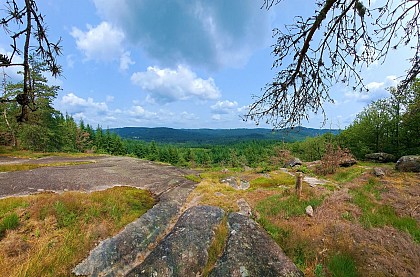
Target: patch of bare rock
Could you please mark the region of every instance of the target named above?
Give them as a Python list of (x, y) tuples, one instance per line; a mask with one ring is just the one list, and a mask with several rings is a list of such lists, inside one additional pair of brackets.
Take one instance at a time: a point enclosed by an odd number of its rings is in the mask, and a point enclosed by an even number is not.
[(90, 276), (122, 276), (128, 271), (140, 260), (148, 253), (149, 249), (160, 237), (164, 236), (172, 221), (178, 217), (182, 207), (185, 202), (188, 195), (196, 185), (190, 182), (185, 182), (177, 187), (161, 195), (159, 203), (137, 220), (129, 225), (121, 232), (113, 237), (103, 241), (93, 250), (87, 258), (74, 268), (73, 273), (77, 275)]
[(228, 218), (228, 224), (230, 233), (222, 256), (216, 263), (214, 269), (210, 272), (209, 276), (217, 277), (226, 276), (240, 277), (251, 276), (304, 276), (303, 274), (284, 253), (281, 249), (261, 227), (248, 217), (237, 213), (231, 213)]
[[(208, 250), (214, 238), (216, 227), (224, 222), (225, 213), (220, 207), (206, 206), (194, 206), (184, 212), (170, 232), (142, 259), (138, 259), (139, 253), (144, 251), (150, 241), (156, 238), (150, 224), (145, 224), (149, 227), (142, 227), (139, 221), (135, 227), (127, 227), (123, 234), (107, 240), (91, 252), (91, 256), (77, 266), (73, 272), (78, 275), (97, 276), (173, 276), (186, 277), (201, 276), (202, 272), (208, 261)], [(303, 274), (284, 253), (281, 249), (263, 229), (248, 216), (237, 213), (229, 213), (227, 221), (229, 232), (223, 252), (208, 276), (236, 276), (240, 277), (251, 276), (303, 276)], [(152, 222), (149, 214), (143, 223)], [(126, 256), (119, 253), (131, 253)], [(120, 265), (125, 262), (125, 266)]]

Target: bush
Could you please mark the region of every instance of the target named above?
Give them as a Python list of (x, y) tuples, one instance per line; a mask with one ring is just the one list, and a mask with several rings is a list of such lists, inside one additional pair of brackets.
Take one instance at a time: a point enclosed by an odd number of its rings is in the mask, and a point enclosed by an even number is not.
[(321, 175), (334, 174), (340, 166), (340, 164), (343, 160), (347, 160), (353, 158), (353, 156), (348, 149), (343, 149), (339, 146), (334, 146), (333, 144), (329, 143), (326, 146), (326, 150), (321, 160), (321, 164), (316, 168), (316, 173)]

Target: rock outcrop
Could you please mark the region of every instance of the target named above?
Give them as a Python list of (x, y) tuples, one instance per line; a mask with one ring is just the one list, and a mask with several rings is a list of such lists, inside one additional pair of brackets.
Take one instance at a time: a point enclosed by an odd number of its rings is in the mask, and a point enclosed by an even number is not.
[(250, 186), (250, 182), (248, 181), (239, 179), (235, 177), (228, 177), (223, 179), (219, 182), (227, 184), (233, 188), (237, 190), (247, 190)]
[(197, 206), (189, 209), (182, 215), (169, 235), (164, 238), (160, 243), (141, 264), (130, 271), (126, 276), (134, 277), (135, 276), (171, 276), (194, 277), (199, 275), (206, 264), (208, 259), (208, 250), (214, 234), (213, 230), (221, 221), (224, 215), (224, 211), (221, 208), (208, 206)]
[(210, 272), (209, 276), (216, 277), (222, 277), (229, 276), (233, 277), (252, 276), (263, 276), (267, 277), (274, 276), (304, 276), (303, 274), (284, 253), (281, 249), (264, 230), (251, 219), (246, 216), (236, 213), (230, 213), (228, 220), (230, 234), (222, 256), (216, 263), (214, 269)]
[(412, 155), (408, 156), (404, 156), (400, 158), (397, 162), (395, 167), (398, 171), (409, 172), (420, 172), (420, 156)]
[(379, 153), (374, 153), (366, 154), (365, 157), (368, 160), (381, 163), (394, 162), (395, 162), (396, 159), (394, 155), (382, 152), (377, 152)]
[(283, 168), (284, 166), (285, 168), (289, 167), (293, 167), (298, 165), (302, 165), (302, 161), (298, 158), (293, 158), (289, 160), (284, 164)]
[(160, 202), (151, 209), (136, 221), (126, 226), (124, 230), (112, 238), (107, 239), (103, 241), (95, 248), (91, 252), (87, 258), (74, 268), (73, 273), (77, 275), (94, 276), (117, 276), (123, 274), (132, 268), (133, 264), (148, 252), (149, 246), (153, 244), (159, 237), (164, 235), (166, 230), (170, 225), (173, 220), (178, 218), (181, 209), (188, 195), (195, 188), (195, 183), (185, 180), (185, 182), (177, 187), (161, 195)]

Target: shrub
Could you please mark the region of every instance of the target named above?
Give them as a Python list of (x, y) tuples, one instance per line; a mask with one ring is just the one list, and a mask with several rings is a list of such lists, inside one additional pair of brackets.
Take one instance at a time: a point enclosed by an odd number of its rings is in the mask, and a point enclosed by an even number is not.
[(324, 175), (331, 174), (335, 173), (340, 166), (340, 163), (344, 160), (350, 159), (354, 157), (353, 156), (348, 149), (343, 149), (339, 146), (334, 146), (333, 144), (329, 143), (326, 146), (326, 150), (324, 155), (322, 157), (320, 166), (317, 167), (316, 172), (318, 174)]

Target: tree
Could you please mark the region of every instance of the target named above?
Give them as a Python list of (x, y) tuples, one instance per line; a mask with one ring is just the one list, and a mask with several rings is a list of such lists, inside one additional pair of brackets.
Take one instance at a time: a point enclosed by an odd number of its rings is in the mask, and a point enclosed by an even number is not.
[[(30, 70), (30, 75), (34, 105), (38, 107), (34, 112), (27, 114), (26, 118), (27, 124), (24, 125), (18, 124), (20, 111), (17, 102), (3, 102), (2, 106), (4, 122), (7, 127), (8, 133), (12, 136), (18, 137), (22, 145), (29, 149), (44, 151), (55, 151), (61, 147), (59, 130), (55, 130), (60, 113), (52, 107), (52, 103), (56, 97), (60, 86), (49, 86), (46, 79), (42, 74), (45, 70), (45, 63), (35, 59), (33, 56), (29, 56)], [(20, 94), (24, 86), (23, 82), (17, 83), (6, 83), (3, 95), (8, 98), (13, 98)], [(1, 121), (0, 128), (6, 129)], [(17, 146), (16, 140), (10, 144)]]
[[(406, 0), (399, 1), (387, 0), (379, 7), (374, 8), (371, 1), (351, 0), (317, 0), (316, 4), (319, 9), (309, 19), (298, 16), (293, 24), (286, 25), (284, 29), (273, 29), (273, 36), (276, 40), (272, 52), (275, 57), (273, 68), (278, 70), (272, 82), (267, 83), (263, 90), (262, 96), (257, 97), (245, 118), (259, 122), (264, 119), (276, 128), (280, 128), (299, 125), (303, 119), (308, 119), (311, 112), (318, 113), (320, 110), (326, 119), (323, 104), (327, 101), (333, 102), (329, 94), (329, 90), (334, 83), (341, 82), (359, 90), (368, 90), (364, 85), (360, 70), (377, 62), (384, 62), (390, 50), (405, 46), (414, 48), (414, 54), (410, 61), (411, 65), (397, 90), (405, 91), (418, 75), (420, 68), (420, 26), (419, 21), (420, 1)], [(279, 4), (283, 0), (264, 0), (264, 7), (269, 9), (274, 5)]]
[(410, 87), (405, 92), (400, 92), (395, 88), (388, 88), (391, 95), (387, 98), (378, 100), (373, 102), (357, 115), (353, 123), (344, 130), (338, 137), (341, 145), (350, 148), (355, 155), (359, 158), (364, 158), (365, 154), (375, 152), (383, 151), (394, 155), (398, 157), (405, 154), (414, 154), (419, 153), (420, 147), (420, 140), (418, 135), (420, 131), (420, 82), (417, 78)]
[[(35, 49), (34, 56), (40, 58), (45, 64), (47, 70), (51, 72), (53, 76), (57, 76), (61, 74), (61, 68), (55, 58), (61, 54), (61, 45), (60, 47), (61, 38), (55, 43), (51, 42), (47, 35), (47, 28), (44, 22), (44, 17), (39, 11), (35, 0), (24, 0), (24, 5), (17, 0), (6, 0), (4, 8), (0, 10), (5, 13), (0, 18), (0, 25), (11, 40), (11, 53), (10, 58), (7, 53), (0, 53), (0, 67), (23, 66), (23, 90), (13, 99), (1, 98), (0, 102), (8, 102), (13, 101), (18, 103), (21, 107), (21, 113), (18, 117), (18, 122), (27, 121), (29, 111), (33, 111), (37, 110), (36, 102), (34, 94), (34, 85), (31, 79), (30, 56), (31, 49)], [(23, 55), (23, 63), (13, 63), (13, 58), (17, 55)], [(35, 38), (35, 44), (32, 44), (32, 38)]]

